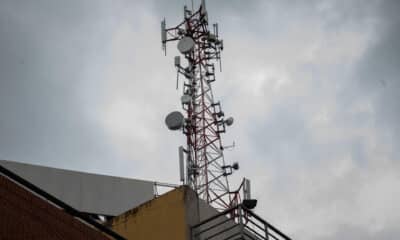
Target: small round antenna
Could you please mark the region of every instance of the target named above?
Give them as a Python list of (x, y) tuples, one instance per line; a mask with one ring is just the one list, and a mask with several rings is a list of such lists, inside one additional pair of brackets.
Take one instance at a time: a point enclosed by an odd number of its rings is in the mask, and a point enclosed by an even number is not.
[(232, 125), (234, 121), (233, 117), (230, 117), (226, 119), (225, 122), (227, 125), (227, 126), (231, 126)]
[(182, 128), (184, 123), (184, 116), (178, 111), (174, 111), (167, 115), (166, 119), (165, 120), (166, 126), (167, 124), (168, 129), (173, 130), (178, 130)]
[(195, 43), (193, 39), (189, 37), (183, 37), (178, 43), (177, 47), (179, 51), (183, 54), (190, 53), (188, 52), (192, 51), (195, 45)]
[(232, 167), (234, 170), (238, 170), (239, 168), (239, 163), (238, 162), (234, 162), (232, 166)]

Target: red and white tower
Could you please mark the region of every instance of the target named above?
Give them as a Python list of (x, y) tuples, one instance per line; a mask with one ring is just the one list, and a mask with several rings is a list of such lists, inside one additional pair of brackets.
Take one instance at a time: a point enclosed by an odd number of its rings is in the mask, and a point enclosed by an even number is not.
[[(231, 192), (227, 177), (240, 167), (237, 163), (227, 164), (224, 158), (224, 148), (222, 144), (221, 136), (233, 122), (233, 117), (226, 117), (221, 108), (221, 103), (214, 98), (212, 84), (216, 79), (215, 71), (216, 63), (220, 64), (223, 47), (223, 42), (219, 37), (217, 24), (213, 24), (211, 30), (209, 24), (205, 1), (203, 0), (198, 10), (194, 11), (184, 7), (184, 20), (175, 27), (167, 28), (165, 18), (161, 23), (161, 33), (163, 49), (166, 53), (166, 42), (176, 41), (178, 49), (182, 56), (175, 56), (175, 66), (177, 70), (177, 89), (179, 84), (179, 76), (184, 77), (181, 100), (184, 114), (178, 111), (170, 113), (166, 118), (166, 124), (170, 130), (181, 130), (186, 137), (186, 147), (180, 147), (181, 173), (181, 180), (195, 190), (199, 197), (218, 209), (226, 209), (238, 204), (240, 200), (239, 190)], [(243, 181), (244, 188), (249, 187), (249, 181)]]

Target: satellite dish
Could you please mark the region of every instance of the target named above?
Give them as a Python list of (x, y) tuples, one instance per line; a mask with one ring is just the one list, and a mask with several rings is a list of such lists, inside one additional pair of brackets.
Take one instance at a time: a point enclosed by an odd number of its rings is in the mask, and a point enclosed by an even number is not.
[(178, 43), (177, 47), (179, 51), (183, 54), (190, 53), (188, 52), (192, 51), (195, 45), (195, 43), (193, 39), (189, 37), (183, 37)]
[(230, 117), (226, 119), (225, 122), (228, 126), (231, 126), (232, 125), (234, 121), (233, 117)]
[(178, 130), (181, 128), (182, 128), (184, 121), (184, 116), (178, 111), (174, 111), (167, 115), (166, 119), (165, 120), (166, 126), (167, 124), (168, 129), (173, 130)]
[(189, 104), (191, 101), (191, 96), (185, 94), (185, 95), (182, 96), (181, 99), (182, 104)]

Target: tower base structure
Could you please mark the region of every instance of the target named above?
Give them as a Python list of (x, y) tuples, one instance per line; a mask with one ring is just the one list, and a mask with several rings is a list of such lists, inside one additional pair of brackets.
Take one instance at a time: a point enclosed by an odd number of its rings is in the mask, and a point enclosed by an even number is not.
[(220, 212), (208, 204), (203, 200), (198, 198), (196, 193), (189, 186), (181, 186), (159, 197), (149, 201), (114, 218), (108, 223), (109, 227), (114, 231), (128, 239), (138, 239), (157, 240), (161, 239), (192, 240), (208, 239), (213, 240), (228, 240), (241, 239), (258, 240), (265, 239), (290, 240), (290, 238), (266, 221), (241, 204), (234, 207), (223, 212)]

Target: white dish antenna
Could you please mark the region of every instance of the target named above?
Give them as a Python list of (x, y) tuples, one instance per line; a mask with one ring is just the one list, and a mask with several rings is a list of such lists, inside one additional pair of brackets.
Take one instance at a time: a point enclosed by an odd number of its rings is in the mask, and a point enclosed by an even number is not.
[(185, 37), (180, 40), (179, 41), (177, 47), (179, 51), (183, 54), (184, 54), (188, 53), (194, 49), (195, 43), (193, 39), (189, 37)]
[(182, 128), (184, 123), (184, 116), (178, 111), (174, 111), (167, 115), (166, 119), (165, 120), (166, 126), (167, 124), (168, 129), (173, 130), (178, 130)]

